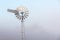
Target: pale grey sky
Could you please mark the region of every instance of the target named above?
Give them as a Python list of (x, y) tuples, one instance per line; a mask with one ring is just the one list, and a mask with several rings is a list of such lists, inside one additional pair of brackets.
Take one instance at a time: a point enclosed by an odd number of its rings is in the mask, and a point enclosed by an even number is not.
[(25, 26), (26, 32), (26, 36), (27, 40), (41, 40), (39, 39), (44, 40), (58, 40), (60, 36), (60, 0), (0, 0), (0, 40), (19, 40), (20, 37), (19, 36), (20, 32), (19, 34), (21, 25), (19, 21), (15, 16), (14, 14), (7, 12), (8, 7), (9, 8), (12, 9), (16, 9), (17, 7), (22, 5), (28, 8), (30, 12), (29, 15), (29, 16), (26, 20), (24, 24)]

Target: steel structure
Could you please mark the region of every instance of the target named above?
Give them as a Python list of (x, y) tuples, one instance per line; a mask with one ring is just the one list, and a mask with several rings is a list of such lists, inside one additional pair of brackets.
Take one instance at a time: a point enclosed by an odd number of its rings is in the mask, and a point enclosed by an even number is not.
[(10, 12), (14, 13), (17, 18), (17, 19), (21, 20), (21, 40), (26, 40), (24, 39), (25, 35), (25, 32), (23, 24), (26, 17), (27, 19), (29, 12), (27, 8), (22, 6), (19, 7), (18, 6), (16, 10), (8, 9), (6, 10), (9, 12)]

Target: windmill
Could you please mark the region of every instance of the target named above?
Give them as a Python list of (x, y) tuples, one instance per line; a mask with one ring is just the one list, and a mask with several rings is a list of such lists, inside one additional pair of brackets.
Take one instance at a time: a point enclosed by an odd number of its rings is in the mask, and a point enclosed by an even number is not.
[(7, 9), (8, 12), (14, 13), (14, 14), (17, 18), (17, 19), (21, 20), (21, 40), (24, 40), (25, 33), (24, 30), (23, 26), (24, 28), (23, 24), (25, 20), (28, 16), (29, 12), (27, 8), (23, 6), (20, 6), (19, 8), (18, 6), (16, 10), (11, 9)]

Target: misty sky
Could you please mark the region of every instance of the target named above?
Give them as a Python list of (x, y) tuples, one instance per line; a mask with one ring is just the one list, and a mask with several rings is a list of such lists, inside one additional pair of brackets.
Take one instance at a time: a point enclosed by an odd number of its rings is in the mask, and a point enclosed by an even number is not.
[(6, 12), (8, 11), (6, 10), (10, 8), (11, 9), (15, 9), (20, 6), (24, 6), (28, 8), (29, 12), (29, 17), (25, 20), (24, 24), (26, 37), (27, 40), (60, 40), (59, 37), (60, 39), (60, 0), (0, 0), (0, 40), (20, 40), (20, 36), (21, 22), (17, 19), (13, 13)]

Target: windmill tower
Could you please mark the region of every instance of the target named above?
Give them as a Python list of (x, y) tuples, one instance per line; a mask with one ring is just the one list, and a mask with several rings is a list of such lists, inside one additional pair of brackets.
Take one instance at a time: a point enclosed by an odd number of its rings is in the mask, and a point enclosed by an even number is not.
[(17, 19), (21, 20), (21, 40), (25, 40), (25, 35), (24, 26), (23, 25), (25, 20), (28, 16), (29, 12), (27, 8), (22, 6), (19, 7), (18, 6), (16, 10), (8, 9), (6, 10), (9, 12), (10, 12), (14, 13), (17, 18)]

